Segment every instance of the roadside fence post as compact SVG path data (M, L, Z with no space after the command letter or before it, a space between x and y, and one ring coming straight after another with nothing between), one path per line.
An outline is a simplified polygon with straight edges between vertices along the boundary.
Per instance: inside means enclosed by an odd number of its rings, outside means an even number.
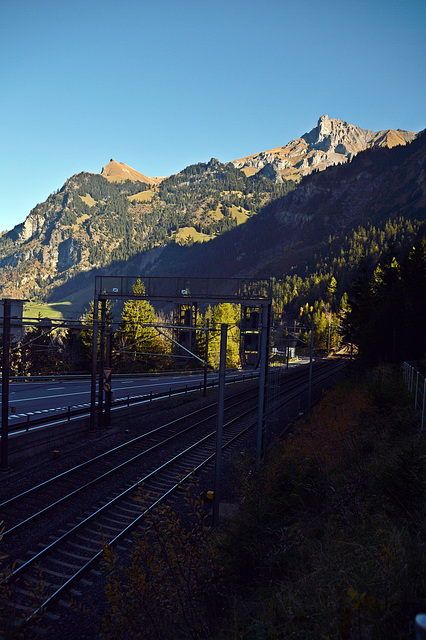
M417 409L418 403L418 399L419 381L419 371L417 370L416 382L415 397L415 409Z
M426 640L426 614L418 614L416 617L415 622L416 640Z

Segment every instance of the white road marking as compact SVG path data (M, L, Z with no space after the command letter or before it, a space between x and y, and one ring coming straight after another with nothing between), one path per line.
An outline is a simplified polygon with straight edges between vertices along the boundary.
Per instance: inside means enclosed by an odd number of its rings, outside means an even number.
M20 399L18 399L14 400L14 403L21 402L30 402L34 400L41 400L53 398L57 398L59 396L55 395L50 395L45 396L38 396L31 398L31 397ZM71 396L78 395L86 395L90 394L90 391L82 391L78 392L77 390L77 392L61 394L61 397Z

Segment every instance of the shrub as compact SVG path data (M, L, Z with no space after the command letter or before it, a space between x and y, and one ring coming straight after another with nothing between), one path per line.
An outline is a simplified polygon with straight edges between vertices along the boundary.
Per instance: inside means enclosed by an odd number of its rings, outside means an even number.
M107 610L100 624L100 632L103 639L143 639L186 638L193 640L205 638L211 633L217 621L221 586L220 570L216 561L209 528L206 524L202 502L191 487L186 490L185 500L189 510L186 521L172 506L162 505L147 516L144 530L136 536L129 563L120 566L115 552L106 546L104 565L107 575L105 591L107 603ZM139 497L143 510L151 500L149 495Z

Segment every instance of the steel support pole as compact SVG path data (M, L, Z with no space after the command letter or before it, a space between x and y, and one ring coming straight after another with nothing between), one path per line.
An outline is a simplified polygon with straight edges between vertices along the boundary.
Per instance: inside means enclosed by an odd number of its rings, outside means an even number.
M216 526L219 524L219 512L221 496L222 464L222 446L223 434L224 412L224 401L225 385L226 363L227 335L228 326L225 324L221 324L220 360L219 371L218 405L217 412L217 426L216 445L215 468L215 475L213 503L213 525Z
M93 314L92 337L92 360L91 383L91 399L90 422L90 432L95 432L96 428L96 394L97 372L97 349L98 327L98 298L95 294L95 298L93 304Z
M329 316L328 333L328 347L327 352L329 355L330 351L330 346L331 328L331 319Z
M262 316L261 320L262 324L261 331L261 351L259 377L258 417L257 440L257 450L256 465L259 470L264 451L264 429L266 388L268 359L268 347L269 325L269 315L270 305L264 304L266 305L262 305Z
M204 398L206 396L207 388L207 376L208 366L207 362L208 362L209 340L209 326L210 322L207 318L205 337L206 338L205 353L204 359L206 364L204 366L204 385L203 394Z
M1 430L1 471L8 471L8 420L9 398L10 359L10 327L11 303L11 299L3 299L3 343L2 366L2 406L1 417L2 421Z
M314 335L314 323L312 320L311 328L310 351L309 377L308 398L308 411L310 411L312 399L312 379L313 357Z
M112 389L112 382L111 375L109 381L111 385L111 390L105 392L105 427L109 427L111 422L111 411ZM107 368L110 369L111 368L112 344L112 332L110 328L106 335L106 350L105 363Z
M104 425L103 423L104 397L103 387L104 381L105 346L105 335L106 313L106 300L102 298L101 303L100 335L100 339L99 372L98 395L98 428L102 429Z

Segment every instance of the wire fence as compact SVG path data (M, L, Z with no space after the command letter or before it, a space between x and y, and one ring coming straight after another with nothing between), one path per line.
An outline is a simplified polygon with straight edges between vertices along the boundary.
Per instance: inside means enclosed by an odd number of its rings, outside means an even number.
M415 409L421 410L421 432L423 432L425 424L426 398L426 378L412 364L405 362L403 366L403 372L404 378L409 390L413 394Z

